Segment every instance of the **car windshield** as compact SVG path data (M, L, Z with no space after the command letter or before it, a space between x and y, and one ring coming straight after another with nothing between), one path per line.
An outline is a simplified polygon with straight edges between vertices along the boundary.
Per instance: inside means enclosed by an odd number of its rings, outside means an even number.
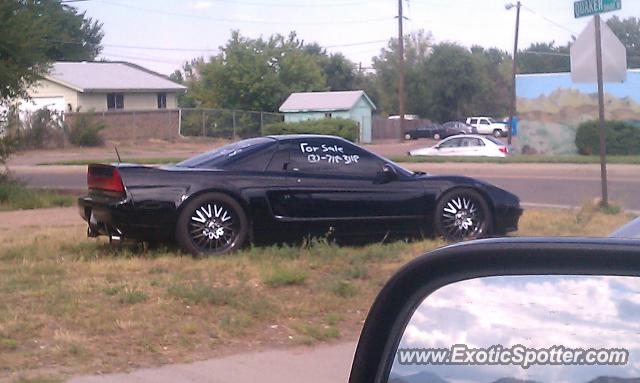
M499 146L504 146L505 144L504 142L492 136L486 136L483 138Z
M229 162L233 162L264 149L267 147L275 144L276 140L266 137L259 137L228 144L185 160L176 164L177 167L196 168L205 166L209 168L216 167L222 167Z

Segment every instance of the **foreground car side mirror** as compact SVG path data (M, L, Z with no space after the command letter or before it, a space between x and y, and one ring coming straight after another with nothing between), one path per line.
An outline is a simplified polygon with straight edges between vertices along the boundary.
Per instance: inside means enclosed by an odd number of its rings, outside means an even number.
M398 179L398 175L396 169L392 166L389 164L385 163L383 166L382 170L377 174L376 178L376 182L379 183L386 183L394 181Z
M456 382L539 381L595 382L596 378L606 376L609 382L638 377L637 362L640 357L640 265L640 241L605 238L508 238L473 241L442 248L417 258L400 269L386 284L377 297L364 324L354 359L349 382L356 383Z

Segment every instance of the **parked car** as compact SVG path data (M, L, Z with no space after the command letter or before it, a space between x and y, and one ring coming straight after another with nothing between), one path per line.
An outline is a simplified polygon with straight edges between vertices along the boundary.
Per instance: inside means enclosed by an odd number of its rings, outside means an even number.
M425 125L419 126L412 130L406 131L404 138L407 140L413 140L421 138L434 138L434 135L439 134L440 130L440 125L434 124Z
M408 155L413 156L469 156L492 157L505 157L509 155L511 151L509 147L496 138L478 135L456 135L443 140L435 146L417 149L408 152Z
M405 135L405 139L408 140L422 138L431 138L437 140L460 134L472 134L477 133L477 129L463 122L455 121L450 121L441 125L435 124L416 128L415 130L407 131Z
M502 122L498 122L494 119L490 117L471 117L466 119L466 123L476 128L478 134L488 135L492 135L495 137L506 137L508 134L508 125Z
M225 253L239 248L248 241L273 243L276 239L302 239L309 235L330 235L334 238L383 238L399 234L404 237L434 231L448 239L458 240L505 234L516 229L522 210L517 196L483 181L460 176L441 176L413 172L341 138L321 135L283 135L249 139L230 144L191 158L172 166L152 167L128 164L89 164L87 178L89 194L78 199L80 215L88 224L88 237L106 235L113 241L121 241L126 238L146 241L175 240L183 250L194 255Z

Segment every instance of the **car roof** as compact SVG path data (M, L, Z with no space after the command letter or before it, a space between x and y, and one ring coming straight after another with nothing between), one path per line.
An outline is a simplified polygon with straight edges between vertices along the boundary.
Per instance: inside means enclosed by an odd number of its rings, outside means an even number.
M481 135L473 134L461 134L457 135L451 136L445 139L445 140L449 140L453 138L476 138L480 139L484 141L488 141L494 143L486 137Z
M274 139L280 141L285 141L297 139L311 138L332 139L336 139L346 141L344 138L336 136L330 135L308 134L285 134L283 135L270 135L265 137Z

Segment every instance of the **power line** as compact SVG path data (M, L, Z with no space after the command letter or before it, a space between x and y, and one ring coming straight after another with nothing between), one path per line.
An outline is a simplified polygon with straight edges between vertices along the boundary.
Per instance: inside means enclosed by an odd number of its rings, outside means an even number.
M100 44L106 48L114 48L131 49L163 51L173 51L196 52L212 52L216 53L220 52L220 49L208 48L196 48L174 47L143 46L135 45L106 44ZM324 48L334 48L358 46L376 44L386 42L388 40L374 40L372 41L356 42L340 44L320 46ZM65 44L84 45L84 43L80 41L49 40L47 42Z
M566 31L571 35L575 35L575 32L567 28L563 25L544 15L522 4L522 7L541 18L561 29L565 30Z
M344 20L330 21L303 21L299 22L291 21L279 21L261 20L239 19L216 18L207 16L172 12L165 11L157 9L139 7L126 4L102 0L99 2L109 5L121 7L145 12L161 14L171 16L183 17L211 21L235 23L260 24L283 25L283 24L292 25L310 26L353 24L359 24L386 21L391 21L388 17L383 18L371 19Z
M125 45L113 44L101 44L105 47L128 49L152 50L159 51L169 51L200 52L219 52L219 49L203 48L193 48L171 47L162 47L140 46Z
M325 48L331 48L346 47L357 46L375 44L386 42L389 41L386 39L384 40L378 40L362 42L350 43L343 44L329 45L323 47Z
M293 8L300 7L331 7L336 6L340 7L344 6L361 5L369 4L374 3L381 3L385 2L384 0L378 1L372 0L364 1L342 2L338 2L308 3L277 3L251 2L231 0L215 0L215 2L232 3L230 4L239 5L266 6L269 7L289 7Z

